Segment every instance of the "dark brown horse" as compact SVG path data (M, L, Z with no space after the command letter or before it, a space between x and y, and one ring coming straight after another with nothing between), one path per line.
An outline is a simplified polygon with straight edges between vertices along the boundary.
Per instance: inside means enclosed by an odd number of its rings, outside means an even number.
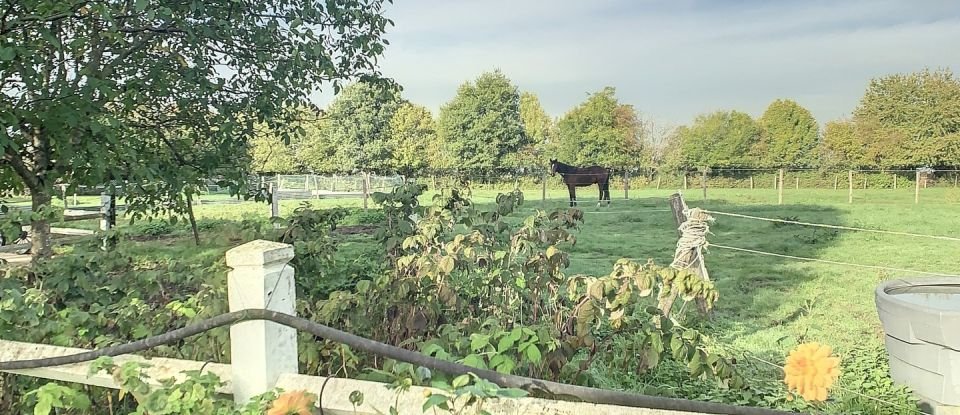
M599 166L577 167L562 163L555 159L551 159L550 175L559 173L568 188L570 200L570 206L576 206L576 187L582 187L597 184L600 191L600 199L598 206L606 199L608 207L610 203L609 182L610 170Z

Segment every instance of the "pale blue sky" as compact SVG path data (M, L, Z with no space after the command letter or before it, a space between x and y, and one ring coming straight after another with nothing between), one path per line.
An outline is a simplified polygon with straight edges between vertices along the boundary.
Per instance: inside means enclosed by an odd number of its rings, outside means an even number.
M442 104L452 99L459 84L487 70L499 68L521 88L538 94L550 115L559 116L605 85L614 86L622 102L635 105L647 118L672 125L688 123L698 114L719 109L737 109L758 117L773 99L792 98L811 110L820 123L850 114L871 78L891 73L948 67L960 73L960 0L737 1L545 0L397 0L386 13L396 24L386 36L391 43L381 61L383 73L405 87L404 96L437 112Z

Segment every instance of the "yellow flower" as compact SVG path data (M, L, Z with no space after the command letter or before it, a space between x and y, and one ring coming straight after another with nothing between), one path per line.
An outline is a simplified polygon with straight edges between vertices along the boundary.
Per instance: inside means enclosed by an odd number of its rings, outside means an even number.
M315 400L315 396L304 391L293 391L287 392L280 395L272 402L271 406L266 415L311 415Z
M800 396L809 401L823 401L827 399L827 389L831 387L840 374L839 367L839 358L830 356L832 351L830 347L813 342L800 345L790 353L786 360L784 381L787 385L788 389L796 391Z

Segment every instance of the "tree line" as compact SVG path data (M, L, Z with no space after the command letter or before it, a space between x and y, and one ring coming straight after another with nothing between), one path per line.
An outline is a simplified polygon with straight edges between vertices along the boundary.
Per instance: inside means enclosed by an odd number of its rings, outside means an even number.
M304 133L284 145L267 127L250 143L252 170L263 173L397 173L405 176L454 171L481 173L541 171L551 157L576 165L596 164L619 170L654 168L673 171L715 169L782 168L869 169L904 169L960 166L960 80L948 70L925 71L890 75L871 80L851 117L827 122L822 130L810 111L791 99L776 99L757 120L741 110L721 110L697 116L690 124L668 129L644 119L634 106L620 102L612 86L596 92L558 118L549 116L534 93L521 91L500 71L487 72L460 85L454 98L442 106L436 117L425 107L404 99L398 86L358 82L346 87L318 118L300 123Z

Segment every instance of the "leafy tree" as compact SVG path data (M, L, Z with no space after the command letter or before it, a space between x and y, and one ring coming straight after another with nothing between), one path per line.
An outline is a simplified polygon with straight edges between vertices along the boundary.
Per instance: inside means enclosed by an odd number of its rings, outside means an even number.
M809 111L793 101L779 99L771 103L758 122L762 130L758 151L759 161L762 165L776 167L811 167L818 163L815 150L819 140L819 128L817 122Z
M120 188L132 209L173 208L181 213L189 204L189 194L208 177L219 174L235 193L242 190L248 141L254 134L255 122L265 122L286 137L282 110L304 103L317 86L332 83L337 90L342 79L376 77L376 57L382 54L386 42L381 38L390 21L383 16L382 0L358 2L326 2L315 0L248 2L159 1L95 2L76 0L23 0L0 5L0 71L3 75L0 98L0 116L5 127L0 133L0 190L23 185L30 191L34 212L49 212L54 187L58 182L79 185L113 184ZM50 255L49 220L51 214L33 222L33 255Z
M298 171L296 157L293 148L266 131L256 134L250 143L251 170L258 173L274 173L289 174Z
M759 140L760 128L757 124L748 114L737 111L719 111L709 114L701 115L696 118L692 126L679 129L681 144L681 167L688 168L712 167L723 168L750 167L755 164L751 152Z
M822 143L818 152L822 159L823 165L829 167L858 168L865 165L865 155L862 148L863 142L857 134L856 125L852 120L839 120L829 122L825 125Z
M454 99L442 107L438 118L438 132L445 142L449 152L455 156L459 167L484 171L490 171L516 163L515 159L511 160L511 156L528 144L520 114L520 100L518 90L503 73L498 70L482 74L473 82L466 82L460 86Z
M577 165L599 165L618 168L631 167L641 164L644 126L633 106L619 103L615 96L615 88L607 87L591 95L587 100L564 115L558 123L559 140L553 151L557 158Z
M390 160L390 168L401 175L408 176L423 173L438 156L438 141L435 125L430 111L425 107L409 103L404 103L397 110L390 121L389 146L392 150L392 156Z
M819 153L825 166L854 169L867 168L892 168L908 166L910 162L904 156L903 150L900 146L904 139L897 131L881 127L876 122L866 121L843 120L826 123L823 140Z
M326 149L328 153L332 151L333 158L337 163L337 170L345 172L365 171L382 173L391 170L391 149L389 145L390 122L398 108L403 104L399 89L392 86L362 82L358 82L345 88L330 105L326 115L327 119L322 133L313 137L326 142L313 144Z
M948 70L931 71L925 70L917 73L892 75L872 80L854 113L855 121L859 124L869 124L874 130L874 138L900 137L901 141L897 145L900 149L903 165L917 166L924 165L960 165L960 160L946 156L958 153L952 147L957 143L945 137L960 133L960 81Z
M525 133L528 138L529 142L519 153L522 160L518 163L528 166L545 165L547 161L546 148L556 137L556 128L553 118L549 116L543 108L539 99L536 95L530 92L523 92L520 96L520 116L523 123Z

